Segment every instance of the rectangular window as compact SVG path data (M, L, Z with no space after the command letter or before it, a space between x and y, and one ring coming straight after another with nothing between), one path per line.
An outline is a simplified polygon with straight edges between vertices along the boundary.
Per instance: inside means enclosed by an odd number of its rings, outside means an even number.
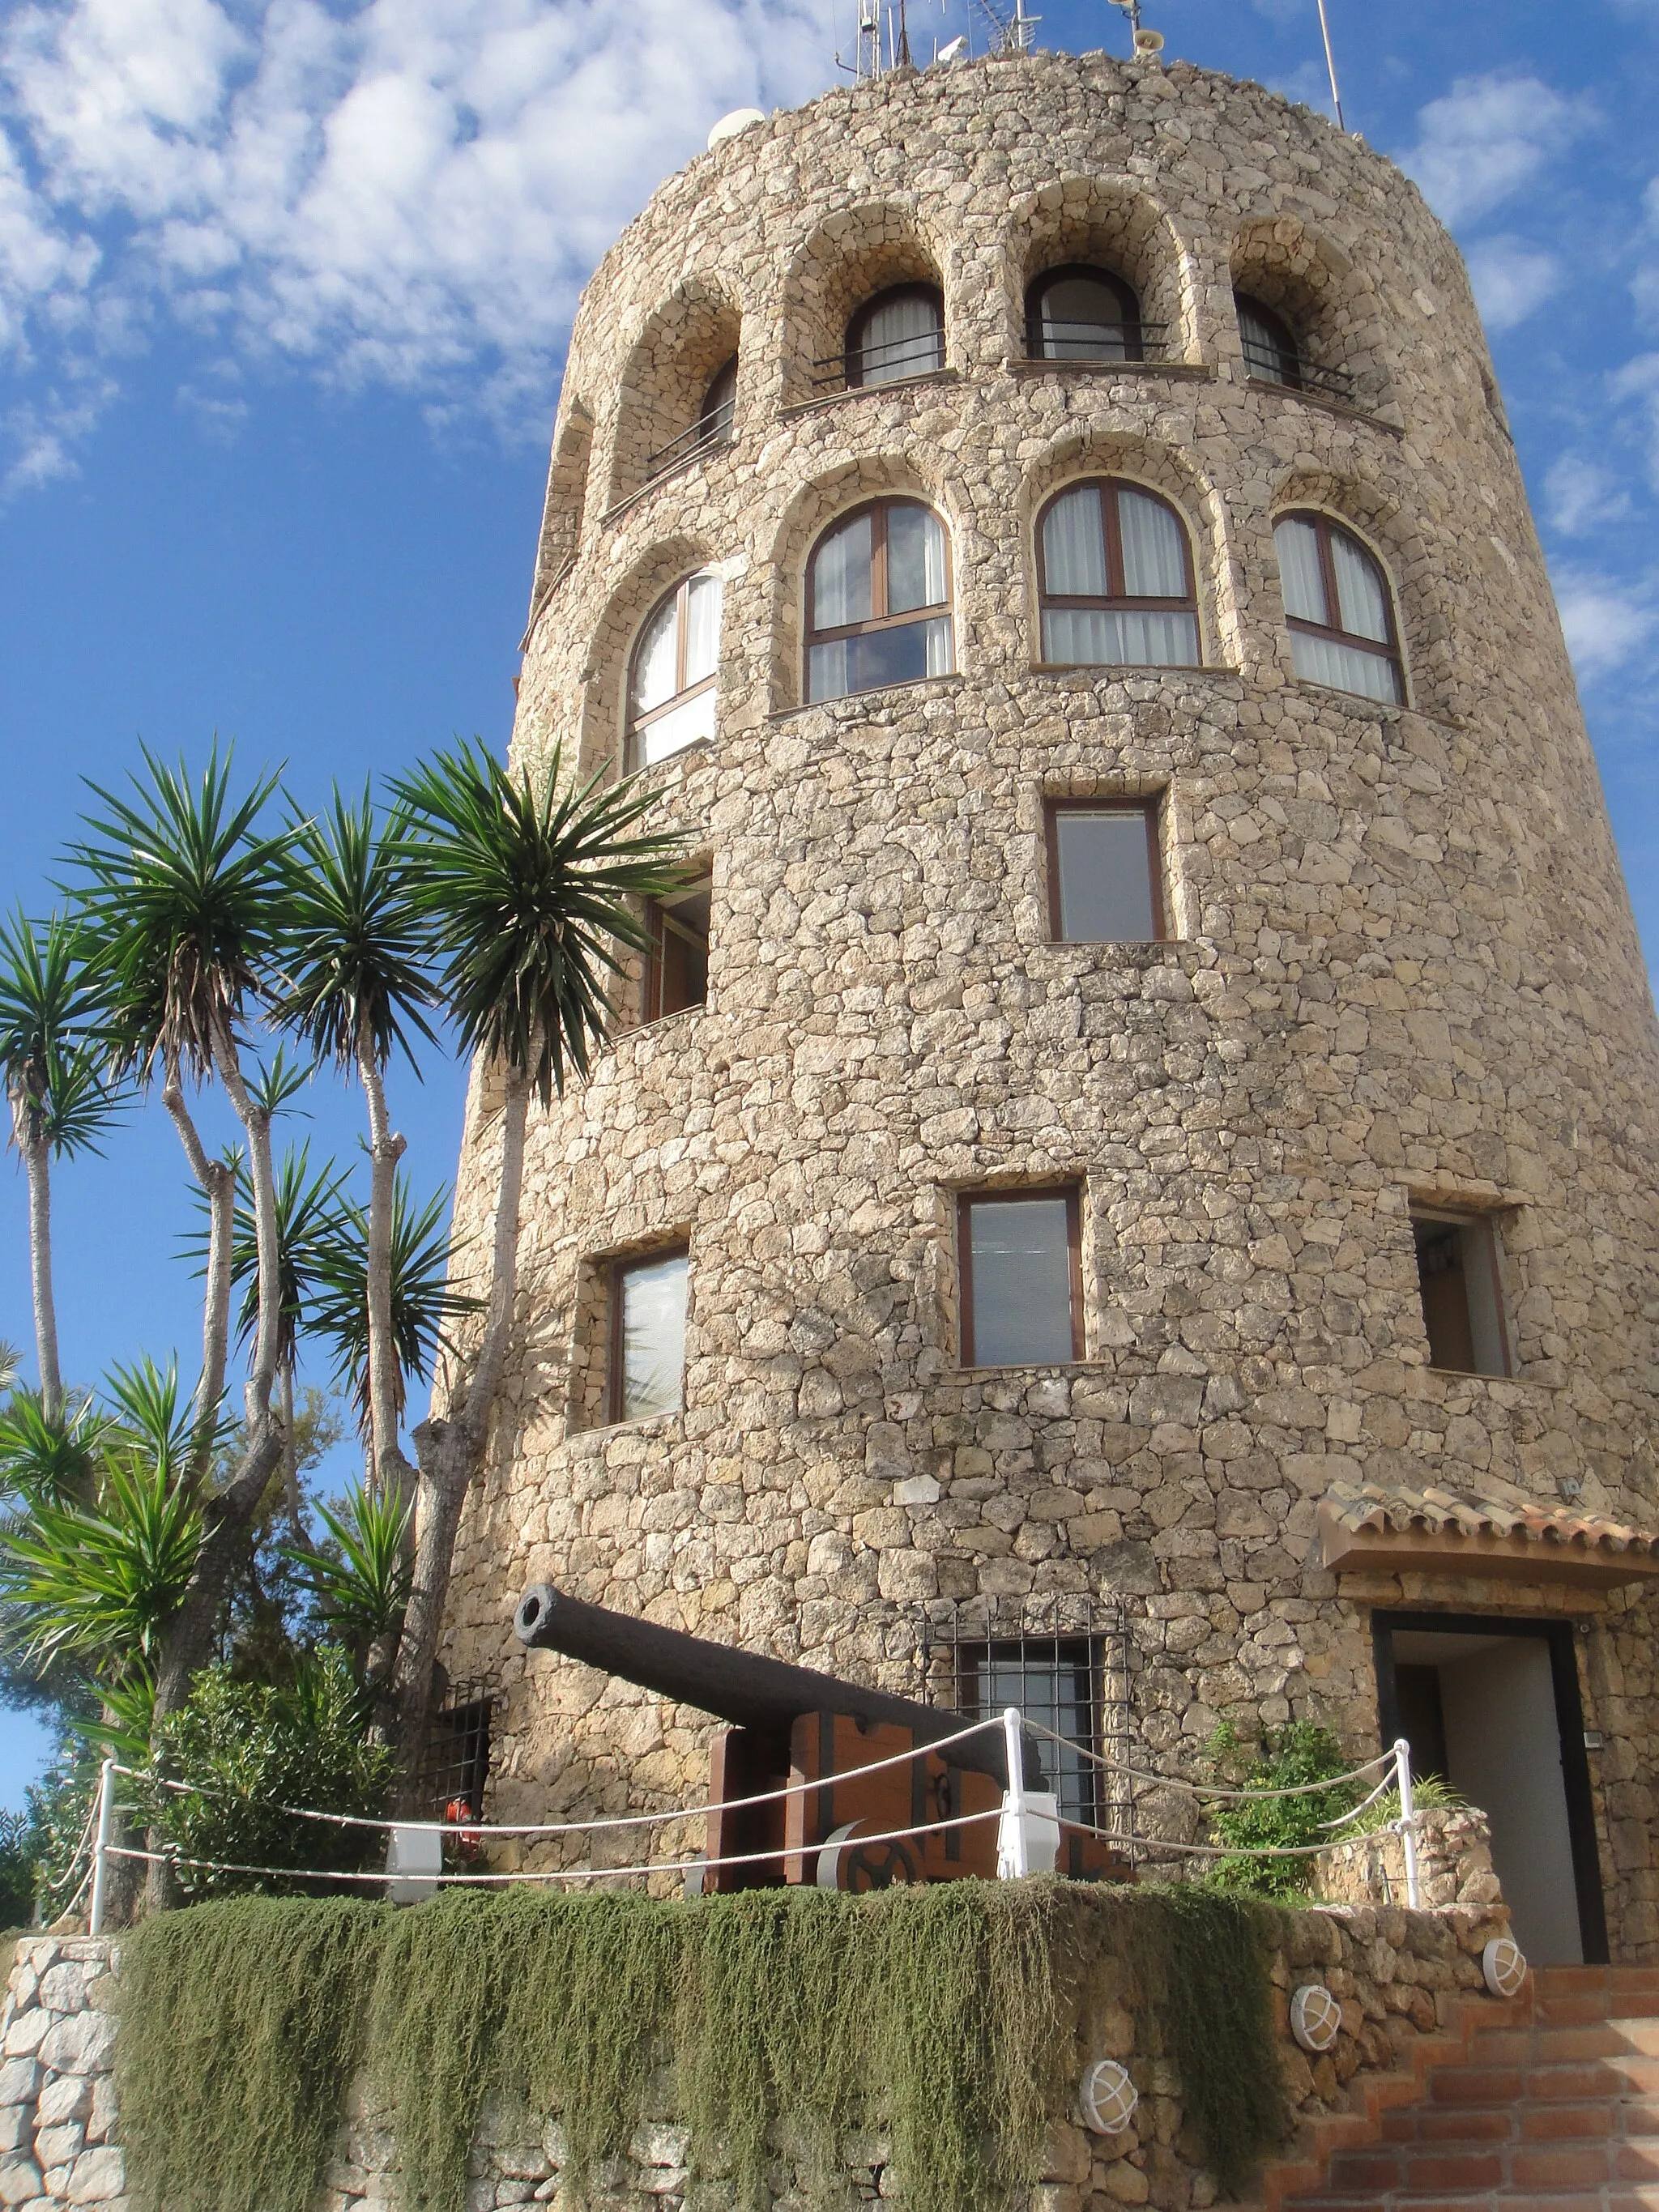
M1424 1320L1432 1367L1457 1372L1506 1375L1511 1371L1503 1302L1497 1237L1493 1224L1486 1218L1413 1210L1413 1224Z
M1048 1785L1057 1795L1061 1819L1099 1826L1098 1771L1088 1754L1100 1755L1101 1741L1098 1653L1091 1638L1042 1636L959 1645L957 1655L957 1705L961 1712L974 1719L998 1715L1012 1705L1027 1719L1064 1738L1063 1743L1037 1740Z
M612 1421L626 1421L678 1411L682 1407L689 1255L682 1249L617 1264L613 1273L610 1370L610 1410Z
M648 1022L706 1003L711 915L711 885L707 877L663 900L647 900L646 917L651 937L643 988L642 1019Z
M1157 802L1050 801L1047 808L1050 929L1055 942L1127 943L1162 940L1165 933Z
M1077 1189L963 1194L959 1202L962 1362L966 1366L1059 1364L1083 1357L1079 1197Z

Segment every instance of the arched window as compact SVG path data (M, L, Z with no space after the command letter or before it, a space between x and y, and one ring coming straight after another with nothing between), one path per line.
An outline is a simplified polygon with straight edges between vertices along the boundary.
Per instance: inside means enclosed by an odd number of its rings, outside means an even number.
M705 392L696 426L699 445L714 445L728 443L732 436L738 364L738 356L734 355L715 372Z
M1105 361L1139 361L1144 357L1143 332L1138 301L1133 289L1121 279L1100 269L1082 264L1066 264L1042 272L1027 289L1027 353L1031 359L1076 359Z
M1070 485L1048 502L1038 520L1038 547L1042 659L1050 665L1199 665L1201 659L1192 560L1186 532L1172 507L1155 495L1129 483L1102 479Z
M1303 364L1296 338L1285 323L1271 309L1251 295L1236 291L1235 301L1241 342L1247 370L1251 377L1299 390L1304 385Z
M1389 585L1378 562L1355 536L1322 514L1303 513L1284 516L1275 525L1274 538L1296 672L1306 679L1393 704L1403 700L1403 687L1395 624Z
M845 379L849 386L881 385L938 370L945 365L943 301L938 288L924 284L906 284L888 289L865 303L852 318L848 328L845 349Z
M807 698L818 701L952 672L953 659L949 548L944 525L931 509L914 499L878 499L841 520L817 543L807 576Z
M682 580L656 606L640 635L631 662L628 735L630 769L647 766L714 733L721 596L720 578L704 572Z

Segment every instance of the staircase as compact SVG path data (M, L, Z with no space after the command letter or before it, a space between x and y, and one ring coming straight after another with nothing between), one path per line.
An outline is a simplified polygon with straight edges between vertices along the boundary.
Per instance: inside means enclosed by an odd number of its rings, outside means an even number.
M1285 2188L1268 2191L1285 2212L1659 2212L1659 1969L1595 1966L1539 1968L1521 1998L1493 2009L1492 2024L1477 2027L1463 2055L1430 2067L1414 2099L1376 2110L1365 2142L1333 2149L1325 2179L1310 2190L1304 2166Z

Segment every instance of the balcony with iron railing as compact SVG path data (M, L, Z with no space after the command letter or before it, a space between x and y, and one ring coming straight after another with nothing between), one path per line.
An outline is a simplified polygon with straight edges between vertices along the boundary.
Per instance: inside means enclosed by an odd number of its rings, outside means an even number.
M851 348L812 363L811 384L819 397L846 390L878 387L941 372L945 367L944 332L937 329Z
M1314 364L1298 353L1292 355L1273 345L1255 342L1246 333L1242 350L1250 381L1269 384L1285 389L1305 391L1316 397L1334 400L1346 405L1354 405L1354 380L1349 372Z
M1166 324L1144 321L1117 323L1056 321L1045 317L1040 322L1034 318L1027 323L1024 366L1063 368L1091 367L1168 367L1171 358Z

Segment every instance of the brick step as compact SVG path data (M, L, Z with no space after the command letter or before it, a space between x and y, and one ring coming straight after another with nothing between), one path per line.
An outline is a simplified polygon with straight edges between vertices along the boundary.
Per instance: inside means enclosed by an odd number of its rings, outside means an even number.
M1510 2062L1554 2063L1616 2056L1659 2057L1659 2017L1607 2017L1605 2011L1599 2019L1574 2025L1518 2025L1486 2029L1476 2038L1474 2054L1479 2063L1491 2066Z
M1382 2138L1384 2142L1485 2142L1615 2136L1626 2141L1659 2136L1659 2105L1646 2100L1624 2100L1601 2085L1597 2093L1587 2098L1539 2097L1533 2092L1511 2103L1464 2106L1429 2103L1404 2104L1382 2114Z
M1397 2194L1452 2194L1506 2189L1597 2191L1607 2185L1659 2185L1659 2143L1650 2138L1632 2141L1605 2134L1571 2141L1385 2144L1335 2153L1322 2195L1342 2197L1352 2203Z
M1379 2194L1364 2199L1322 2194L1296 2197L1297 2212L1355 2212L1356 2204L1363 2202L1375 2212L1659 2212L1659 2189L1618 2189L1602 2191L1565 2191L1498 2189L1473 2192Z

